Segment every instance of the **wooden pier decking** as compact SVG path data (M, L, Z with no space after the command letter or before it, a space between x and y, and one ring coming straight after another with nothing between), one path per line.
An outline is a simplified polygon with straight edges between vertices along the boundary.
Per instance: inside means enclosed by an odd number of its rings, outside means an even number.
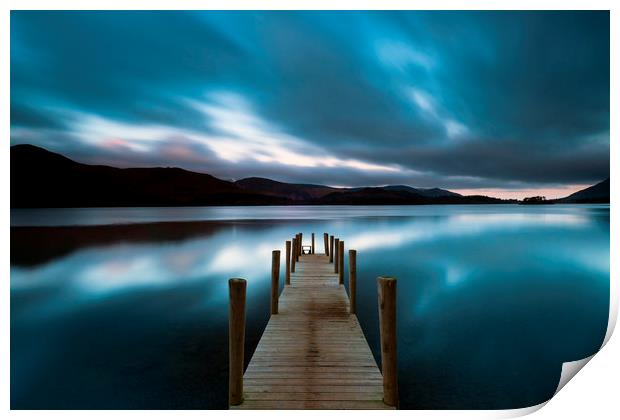
M243 376L242 387L243 398L241 404L229 406L235 409L391 409L395 408L384 403L384 388L383 377L375 361L355 314L351 313L349 297L336 270L342 271L342 262L335 267L327 254L298 254L294 272L290 272L290 283L285 285L276 305L276 313L272 314L248 366ZM301 246L293 241L293 259L296 251L301 253Z

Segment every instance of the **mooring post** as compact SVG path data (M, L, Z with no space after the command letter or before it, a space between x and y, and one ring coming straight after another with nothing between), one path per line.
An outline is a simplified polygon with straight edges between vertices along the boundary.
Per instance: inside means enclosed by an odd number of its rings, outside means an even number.
M311 235L311 254L315 254L315 236L313 232Z
M292 244L291 261L291 272L295 272L296 259L297 245L297 239L295 236L292 240Z
M356 250L349 250L349 282L350 304L350 314L356 314Z
M335 238L334 253L335 253L334 260L334 272L337 273L338 273L338 268L339 264L338 259L339 261L339 238Z
M303 233L299 233L299 254L302 255L303 253Z
M280 262L280 250L272 250L272 271L271 275L272 279L271 292L271 314L278 314L278 306L279 284Z
M286 241L286 262L285 283L286 285L290 285L291 264L291 241Z
M332 235L330 235L330 243L329 258L329 262L332 263L333 263L334 257L334 236Z
M344 241L340 241L339 244L339 255L338 259L339 265L338 269L339 279L339 284L344 284Z
M229 279L229 406L240 405L243 401L243 376L244 354L245 322L246 290L246 280L239 278Z
M380 328L381 354L384 397L385 404L392 406L398 406L397 358L396 305L396 290L397 282L395 278L382 276L377 278Z
M324 233L324 252L326 256L329 256L328 234L326 233Z
M296 261L300 261L299 260L301 245L301 237L299 233L296 235L297 239L296 256Z

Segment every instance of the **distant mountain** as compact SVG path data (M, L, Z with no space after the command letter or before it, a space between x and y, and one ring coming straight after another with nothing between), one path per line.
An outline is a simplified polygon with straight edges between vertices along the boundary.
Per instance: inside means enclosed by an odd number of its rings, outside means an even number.
M302 201L310 201L326 195L333 192L340 190L337 188L321 185L285 183L265 178L253 177L239 180L234 183L246 191L252 191L256 193L273 196L284 197L288 199Z
M446 190L438 188L430 188L426 189L422 188L416 188L404 185L389 185L389 186L381 187L386 190L397 191L406 191L420 195L424 197L430 197L434 198L441 197L461 197L461 194Z
M610 180L609 178L601 182L592 186L576 192L564 198L557 200L557 202L566 203L610 203Z
M210 175L192 172L178 168L138 168L122 169L105 166L80 164L63 156L32 145L16 145L11 148L11 207L82 207L109 206L113 207L130 206L166 206L264 204L285 204L286 200L254 193L241 189L233 183L221 180Z
M284 197L293 200L310 201L320 199L332 193L337 193L331 198L319 201L338 201L347 197L360 197L372 190L369 198L378 199L382 197L387 200L398 200L398 197L407 197L407 200L414 201L410 194L418 195L427 198L452 197L461 197L461 195L450 191L437 188L422 189L403 185L392 185L380 187L371 187L337 188L323 185L307 184L299 184L279 182L264 178L258 178L254 177L240 180L234 183L247 190L262 194ZM347 193L346 195L341 197L336 194ZM397 192L404 192L409 194L394 194ZM359 192L366 190L366 193Z
M416 193L410 191L400 190L392 190L381 187L369 187L365 188L358 188L337 192L333 192L317 200L322 204L336 204L359 205L374 205L381 204L385 205L394 204L428 204L428 199Z
M416 192L414 188L408 189L394 189L383 187L369 187L367 188L358 188L331 193L318 199L317 202L321 204L338 204L361 205L410 205L433 204L493 204L508 203L510 201L484 196L463 196L453 193L455 195L446 195L434 197L424 196Z
M263 178L247 178L234 182L225 181L204 173L197 173L174 167L134 168L123 169L106 166L82 164L39 147L30 145L11 146L11 208L63 207L179 206L238 205L338 204L355 205L394 204L472 204L505 203L510 201L481 196L463 196L440 188L423 189L400 185L380 187L336 188L322 185L285 183Z

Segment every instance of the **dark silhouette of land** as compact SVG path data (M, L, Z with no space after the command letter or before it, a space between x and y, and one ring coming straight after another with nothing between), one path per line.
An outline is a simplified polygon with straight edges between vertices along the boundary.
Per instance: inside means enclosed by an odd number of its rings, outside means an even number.
M207 174L194 172L175 167L133 168L124 169L107 166L81 164L61 155L33 145L17 145L11 147L11 208L78 207L142 207L167 206L254 205L386 205L392 204L409 205L436 204L491 204L516 203L516 200L505 200L484 196L465 196L439 188L422 189L403 185L376 187L338 188L322 185L286 183L263 178L247 178L233 182L220 179ZM609 179L602 183L557 201L562 202L609 202Z
M328 194L316 200L318 204L333 205L343 204L356 205L371 205L375 204L398 205L435 204L492 204L507 203L511 201L483 196L462 196L455 193L437 196L424 196L420 194L401 189L391 189L389 187L369 187Z
M382 187L337 188L322 185L285 183L264 178L252 177L236 181L235 184L246 190L265 195L283 197L294 201L298 201L327 203L337 201L355 200L359 197L366 197L370 200L378 201L403 199L412 201L425 201L429 198L462 197L460 194L446 190L435 188L426 189L416 188L404 185L393 185Z
M605 180L592 186L576 192L562 199L556 200L556 202L563 203L610 203L610 179L608 178Z
M545 196L534 196L532 197L527 197L522 200L519 204L529 205L546 204L554 204L554 201L550 200L547 200Z
M197 173L178 168L136 168L122 169L106 166L81 164L63 156L32 145L19 145L11 147L11 207L93 207L158 206L223 205L253 205L287 203L276 197L269 197L244 190L230 182L224 181L207 174Z
M297 201L308 202L322 197L333 192L341 192L347 190L321 185L285 183L265 178L253 177L237 180L234 184L244 190L272 197L276 197L285 198L292 201Z

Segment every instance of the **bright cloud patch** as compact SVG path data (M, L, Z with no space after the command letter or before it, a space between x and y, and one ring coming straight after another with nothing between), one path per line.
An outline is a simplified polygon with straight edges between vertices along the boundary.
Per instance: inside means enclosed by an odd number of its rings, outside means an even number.
M376 48L377 54L380 60L387 65L392 66L402 71L406 71L408 66L412 65L419 66L427 70L431 69L433 65L431 58L423 52L416 49L406 43L398 41L389 41L383 40L377 43Z
M324 149L284 132L274 125L260 118L252 109L249 103L240 96L232 93L221 92L207 95L208 99L203 102L191 100L191 104L204 115L211 132L203 132L171 126L124 123L99 116L82 113L73 113L71 133L86 144L104 149L126 149L138 153L146 153L163 148L181 160L191 157L191 151L174 145L179 142L190 141L208 147L219 158L232 163L248 162L252 161L287 166L314 168L345 168L363 171L396 172L402 170L396 165L385 165L334 156Z

